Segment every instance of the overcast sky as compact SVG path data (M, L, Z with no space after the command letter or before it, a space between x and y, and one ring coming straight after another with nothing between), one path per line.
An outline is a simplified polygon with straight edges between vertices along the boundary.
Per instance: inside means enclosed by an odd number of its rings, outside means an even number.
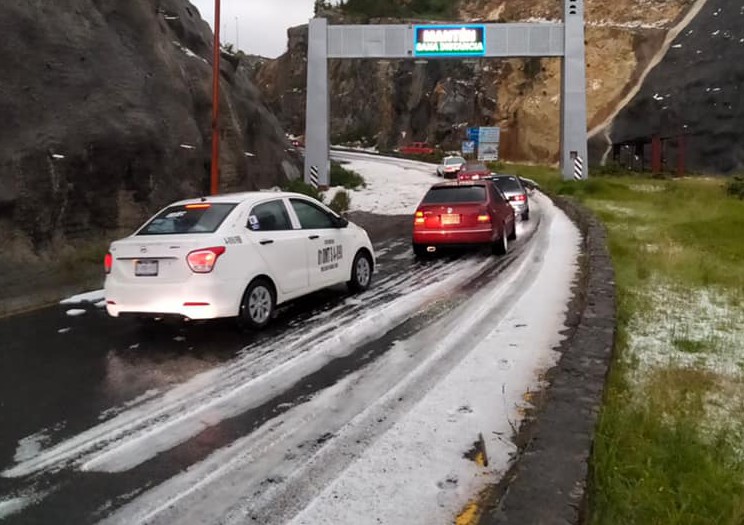
M221 0L221 8L222 28L221 41L236 44L239 39L239 48L249 54L256 54L272 58L281 55L287 48L286 30L290 27L306 23L313 15L314 0ZM201 12L202 17L212 26L214 21L214 0L190 0Z

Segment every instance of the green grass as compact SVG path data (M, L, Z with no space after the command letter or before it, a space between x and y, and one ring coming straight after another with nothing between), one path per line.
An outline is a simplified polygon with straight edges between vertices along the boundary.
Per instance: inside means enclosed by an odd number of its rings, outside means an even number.
M675 338L672 342L679 351L692 354L701 353L708 348L706 342L700 341L684 338Z
M557 170L540 167L505 165L500 170L536 180L548 193L574 197L592 209L607 227L609 246L615 267L618 298L618 329L615 358L608 380L594 448L589 484L590 523L601 525L652 524L744 524L744 462L741 437L744 426L744 408L738 397L744 388L744 380L708 370L705 366L705 356L717 353L723 344L715 337L699 338L686 334L685 319L668 320L682 325L662 327L670 334L671 347L701 364L685 367L674 364L652 367L638 362L629 349L633 320L648 318L669 306L645 293L661 279L683 295L706 289L719 291L728 307L741 312L744 295L744 203L733 195L727 196L725 181L705 179L666 180L616 174L591 178L583 183L563 182ZM734 401L725 406L725 415L712 424L710 415L711 395ZM733 331L738 329L725 319L719 319L714 328Z

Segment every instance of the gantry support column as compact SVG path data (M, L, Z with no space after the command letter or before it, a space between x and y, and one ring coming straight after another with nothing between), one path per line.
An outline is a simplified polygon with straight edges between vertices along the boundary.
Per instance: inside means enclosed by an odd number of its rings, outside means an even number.
M304 177L304 181L315 186L325 187L329 186L329 119L328 52L328 29L327 20L323 18L312 18L309 23L307 69L307 94Z
M586 86L584 28L584 0L564 0L565 47L562 63L561 124L561 169L564 181L577 179L576 173L581 173L581 178L585 180L588 176L587 139Z

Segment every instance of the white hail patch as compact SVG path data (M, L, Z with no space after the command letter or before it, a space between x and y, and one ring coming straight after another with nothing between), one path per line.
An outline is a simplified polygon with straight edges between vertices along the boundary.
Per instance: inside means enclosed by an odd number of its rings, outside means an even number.
M665 186L656 184L633 184L629 186L632 191L644 193L657 193L665 191Z
M734 299L723 290L710 288L694 290L676 288L668 284L652 283L635 292L637 297L651 304L651 308L631 319L628 329L629 357L638 361L637 374L640 378L656 367L680 366L702 369L733 378L741 378L744 367L744 308L736 305Z
M600 205L603 210L608 211L614 214L624 217L630 217L638 215L638 212L631 208L617 205L612 203L602 203Z
M644 311L631 319L628 329L628 352L624 358L636 366L629 376L634 385L642 392L647 379L654 371L679 368L713 373L715 382L703 395L704 414L697 423L702 435L713 441L724 437L740 460L744 460L744 428L740 416L744 407L744 392L741 387L744 368L744 306L721 289L705 288L694 290L676 288L668 284L654 283L636 291L636 296L651 303L650 311Z

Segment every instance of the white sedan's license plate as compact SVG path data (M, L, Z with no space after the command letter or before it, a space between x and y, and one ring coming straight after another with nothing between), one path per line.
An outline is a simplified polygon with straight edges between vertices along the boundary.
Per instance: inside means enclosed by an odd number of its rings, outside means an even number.
M158 276L158 260L138 260L135 264L135 276Z

